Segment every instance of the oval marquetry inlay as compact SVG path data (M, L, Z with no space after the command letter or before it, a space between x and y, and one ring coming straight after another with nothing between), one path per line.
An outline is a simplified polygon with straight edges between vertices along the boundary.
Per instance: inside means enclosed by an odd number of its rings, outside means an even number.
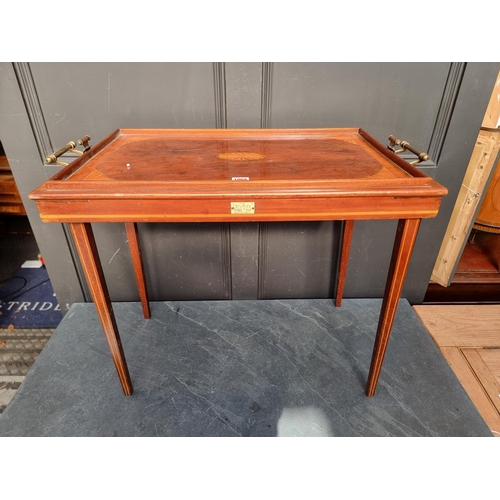
M246 152L234 152L230 153L222 153L217 155L218 158L226 160L243 161L256 160L260 160L264 158L264 155L256 153Z

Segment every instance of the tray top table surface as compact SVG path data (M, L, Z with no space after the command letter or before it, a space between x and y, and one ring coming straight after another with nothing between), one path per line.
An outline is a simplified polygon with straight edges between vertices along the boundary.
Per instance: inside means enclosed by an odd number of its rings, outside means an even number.
M367 189L412 191L424 196L444 195L443 189L430 178L389 150L361 129L346 128L336 129L118 129L65 168L33 193L32 199L60 199L67 195L71 197L100 197L110 194L135 195L139 193L161 197L210 193L214 195L232 193L316 195L346 191L359 192Z

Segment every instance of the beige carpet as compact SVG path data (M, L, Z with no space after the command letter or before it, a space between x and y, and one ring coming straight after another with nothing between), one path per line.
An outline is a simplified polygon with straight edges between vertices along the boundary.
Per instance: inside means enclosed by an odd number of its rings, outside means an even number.
M24 379L29 370L53 333L55 329L24 329L16 330L0 329L0 414L4 411Z

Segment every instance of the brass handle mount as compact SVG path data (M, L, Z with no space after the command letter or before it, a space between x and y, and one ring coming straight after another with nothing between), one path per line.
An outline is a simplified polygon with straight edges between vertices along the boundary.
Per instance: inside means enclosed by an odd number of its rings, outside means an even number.
M90 145L88 144L91 138L87 135L80 139L75 143L75 141L70 141L67 145L55 152L45 157L46 164L56 164L64 166L68 165L68 163L57 160L60 156L69 151L76 154L80 156L90 149ZM77 144L83 146L85 150L81 151L76 149Z

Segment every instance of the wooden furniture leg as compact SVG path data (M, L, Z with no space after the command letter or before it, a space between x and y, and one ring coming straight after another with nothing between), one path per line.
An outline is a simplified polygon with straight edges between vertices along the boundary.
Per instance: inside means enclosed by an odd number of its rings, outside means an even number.
M340 307L342 301L346 275L348 263L349 254L351 245L354 222L353 220L346 220L344 223L340 260L339 273L338 278L336 295L335 302L335 307Z
M127 396L132 394L133 390L132 384L125 358L115 318L100 261L91 225L90 223L71 223L70 226L81 261L95 304L111 353L123 390Z
M131 255L135 274L144 316L145 320L150 318L150 311L146 285L139 241L137 224L132 222L126 222L125 226Z
M366 390L366 396L374 396L383 361L387 347L393 323L407 270L420 225L421 219L407 219L399 221L383 300L379 320L375 342Z

